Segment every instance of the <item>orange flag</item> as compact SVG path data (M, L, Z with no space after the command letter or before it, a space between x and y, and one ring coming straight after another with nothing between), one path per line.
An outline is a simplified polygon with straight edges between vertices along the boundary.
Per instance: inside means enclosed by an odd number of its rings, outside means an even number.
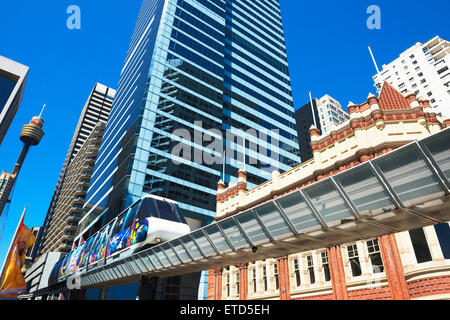
M26 283L21 271L24 265L26 252L36 241L36 239L32 232L23 224L24 219L24 215L23 215L18 228L16 234L6 261L4 265L4 268L0 283L0 299L17 299L15 298L26 291Z

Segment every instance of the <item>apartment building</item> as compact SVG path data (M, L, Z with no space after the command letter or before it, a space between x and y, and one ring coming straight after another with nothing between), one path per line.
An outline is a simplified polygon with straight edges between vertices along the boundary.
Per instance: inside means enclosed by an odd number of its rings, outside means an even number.
M443 113L450 114L450 42L437 36L432 39L424 43L419 42L405 51L395 60L388 64L384 64L381 71L373 77L378 94L382 88L382 84L386 81L398 88L405 95L408 91L414 93L419 97L428 100L438 116L442 116Z

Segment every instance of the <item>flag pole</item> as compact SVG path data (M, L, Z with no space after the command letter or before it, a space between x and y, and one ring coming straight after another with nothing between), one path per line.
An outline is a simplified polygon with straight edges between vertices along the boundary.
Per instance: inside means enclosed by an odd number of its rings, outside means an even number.
M370 46L368 46L369 51L373 61L378 75L380 72L380 70L379 69L376 61Z
M311 109L313 116L314 124L317 129L318 129L317 123L315 115L315 109L313 103L311 92L312 91L309 91L309 95L310 99Z
M6 256L3 262L3 263L0 274L0 283L2 282L4 269L7 261L9 257L11 252L10 252L13 246L19 231L22 224L23 224L25 215L27 208L27 206L25 206L25 207L18 225L15 232L14 236L12 240Z

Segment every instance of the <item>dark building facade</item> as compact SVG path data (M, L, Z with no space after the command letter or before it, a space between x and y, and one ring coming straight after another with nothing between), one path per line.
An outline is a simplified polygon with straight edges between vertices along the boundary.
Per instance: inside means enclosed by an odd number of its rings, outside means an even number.
M297 127L298 139L299 143L300 155L302 162L306 161L313 158L313 155L311 145L310 127L314 125L313 112L312 114L311 102L310 102L303 106L295 112L295 118ZM318 100L313 98L312 102L314 107L314 112L319 132L322 132L321 125L318 110Z

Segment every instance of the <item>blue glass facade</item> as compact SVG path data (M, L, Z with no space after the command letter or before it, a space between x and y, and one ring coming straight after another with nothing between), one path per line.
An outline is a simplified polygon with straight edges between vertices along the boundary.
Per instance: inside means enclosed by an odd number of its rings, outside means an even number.
M202 224L208 223L215 215L216 182L221 178L222 165L208 165L185 162L178 166L172 162L173 132L178 129L184 129L194 134L195 129L206 134L206 130L215 129L239 134L240 130L254 129L268 135L268 142L280 141L278 150L251 135L247 142L247 162L252 158L258 160L257 164L247 165L250 187L256 186L271 177L271 172L264 170L264 163L272 162L272 167L282 171L288 170L300 162L288 65L280 9L278 1L261 0L257 1L185 0L145 0L143 4L121 76L116 97L107 126L87 198L87 208L92 211L107 211L102 222L107 223L119 212L147 192L176 200L187 213L187 217L197 220ZM226 181L235 181L242 164L242 147L238 139L223 142L232 153L227 155ZM270 150L267 156L250 151L250 143L260 144ZM194 149L213 153L206 142L201 145L193 141ZM273 162L271 152L278 155L278 161ZM200 126L194 121L202 121ZM275 134L269 130L279 130Z
M247 163L252 159L258 160L247 165L249 187L253 187L271 178L272 170L286 171L300 162L291 88L279 0L144 0L121 75L115 99L86 199L88 214L101 216L97 226L108 223L122 210L146 194L153 194L178 201L192 227L200 226L211 222L215 215L217 183L222 177L222 164L209 165L180 159L181 164L175 165L172 150L176 144L174 131L182 129L194 136L196 131L207 135L209 129L219 130L224 138L227 131L239 135L241 130L253 129L268 136L269 145L260 138L248 136L246 147ZM221 141L227 149L226 182L235 182L242 164L242 140L234 139ZM193 147L193 154L200 152L213 154L217 151L209 148L210 142L196 141L183 141ZM266 155L251 150L251 145L260 145L269 150ZM275 141L279 141L279 146L274 146Z
M223 128L231 131L255 129L259 132L267 132L269 137L268 141L273 144L276 139L280 147L266 146L276 154L277 161L271 167L283 172L295 166L300 162L296 129L291 85L279 1L266 0L250 1L243 0L235 1L227 0L225 4L226 12L223 108ZM259 161L257 165L250 165L246 167L249 176L250 188L260 184L271 177L271 170L265 170L261 163L269 163L263 154L253 154L247 149L246 154ZM231 161L231 166L227 167L227 174L231 176L232 182L242 164ZM237 154L241 148L237 145L235 159L241 159L242 155ZM249 139L254 143L261 144L260 140ZM279 130L278 135L266 130ZM233 145L232 140L226 143ZM269 152L267 156L274 158Z

